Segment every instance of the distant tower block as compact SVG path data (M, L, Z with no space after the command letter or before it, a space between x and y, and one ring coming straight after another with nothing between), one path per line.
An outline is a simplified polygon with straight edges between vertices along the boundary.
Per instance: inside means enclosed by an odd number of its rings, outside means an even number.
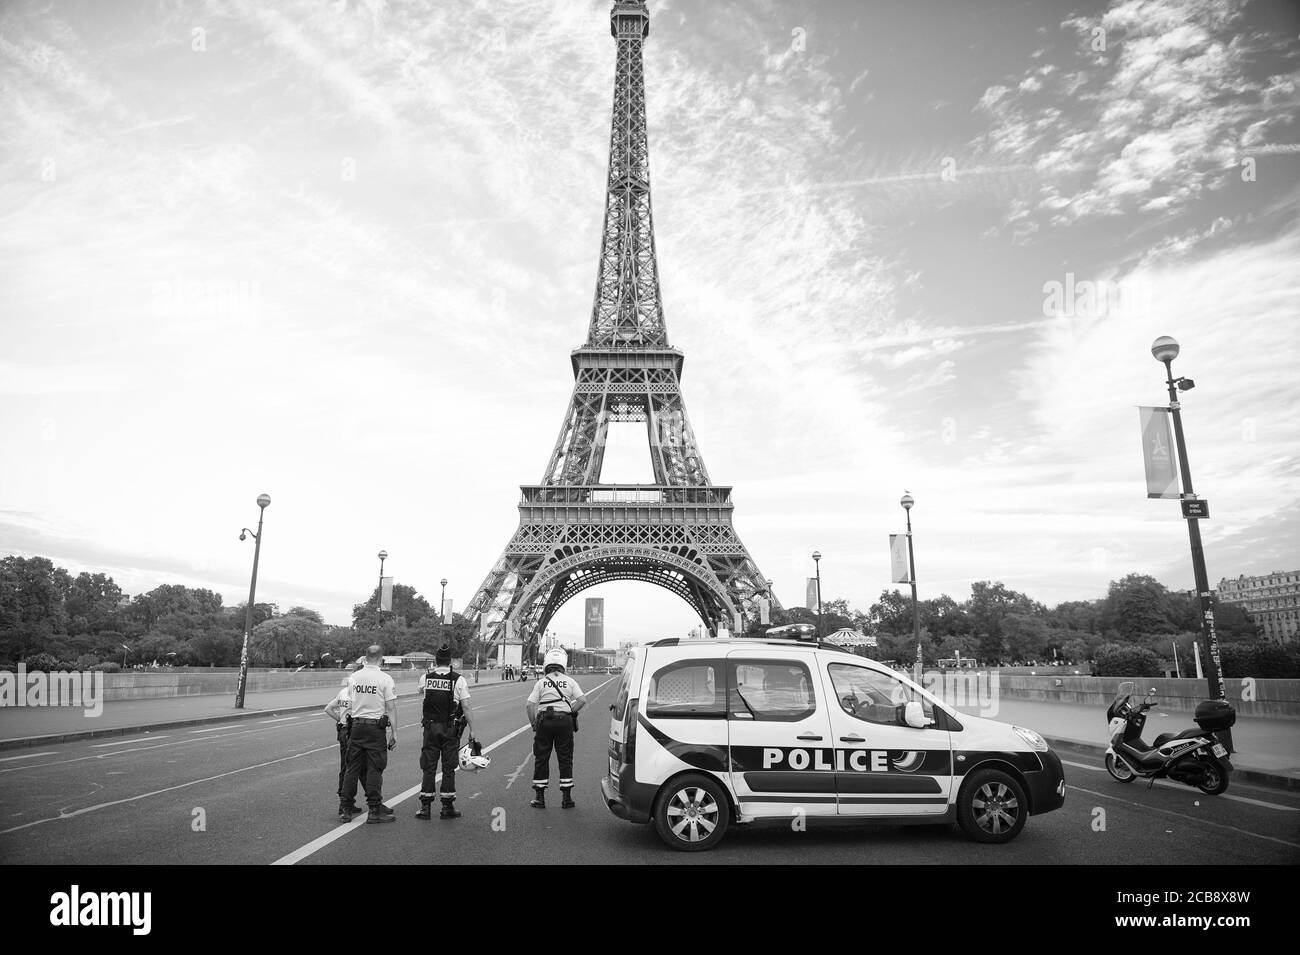
M731 487L712 485L686 411L680 386L684 358L680 350L669 346L661 300L652 218L641 44L650 30L645 2L615 2L610 16L617 52L606 203L594 303L586 343L570 354L575 389L540 484L523 486L518 529L468 605L465 614L481 616L481 632L492 641L517 634L531 652L559 607L585 589L614 580L641 580L675 592L693 608L710 634L759 617L759 599L769 595L766 581L732 527ZM610 422L644 423L655 483L648 485L601 484L603 455Z

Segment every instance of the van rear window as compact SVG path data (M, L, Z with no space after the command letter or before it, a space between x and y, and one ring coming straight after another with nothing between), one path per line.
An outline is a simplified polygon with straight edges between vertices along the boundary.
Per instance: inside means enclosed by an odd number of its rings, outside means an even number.
M721 660L685 660L663 667L653 675L644 711L648 717L697 719L704 718L726 718L726 697L723 679L723 665Z
M628 702L634 662L630 659L624 667L614 707L613 719L620 721L624 719Z

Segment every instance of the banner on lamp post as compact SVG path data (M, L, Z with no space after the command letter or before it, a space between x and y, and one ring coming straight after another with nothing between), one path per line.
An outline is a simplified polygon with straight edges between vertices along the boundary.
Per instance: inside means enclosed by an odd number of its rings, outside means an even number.
M770 601L766 598L758 598L757 601L760 617L760 624L765 626L770 624Z
M380 588L380 604L379 608L381 612L391 612L393 599L393 577L382 577Z
M453 600L447 599L443 601L442 616L442 624L447 625L452 624L453 610Z
M806 608L815 611L818 605L818 583L815 577L807 578L806 591Z
M891 582L900 583L910 582L908 551L908 539L906 534L890 534Z
M1148 498L1163 499L1178 499L1180 495L1169 412L1166 408L1140 406L1139 410L1144 464Z

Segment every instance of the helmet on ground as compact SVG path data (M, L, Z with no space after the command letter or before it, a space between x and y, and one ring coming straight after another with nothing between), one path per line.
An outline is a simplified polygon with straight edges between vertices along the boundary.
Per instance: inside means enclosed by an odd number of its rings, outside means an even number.
M567 654L562 648L556 647L547 651L544 656L544 668L548 669L554 665L567 670Z
M491 762L490 757L482 754L482 745L476 740L472 740L459 751L459 768L464 771L476 771L488 768Z

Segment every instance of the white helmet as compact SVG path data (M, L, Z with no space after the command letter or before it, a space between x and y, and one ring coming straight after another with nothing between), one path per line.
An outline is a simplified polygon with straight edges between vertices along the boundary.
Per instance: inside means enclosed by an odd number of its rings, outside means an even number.
M547 651L544 656L544 668L553 665L558 665L562 668L567 669L567 653L561 647L556 647Z
M464 771L476 771L488 768L491 762L490 757L481 754L481 745L476 741L472 741L459 750L459 768Z

